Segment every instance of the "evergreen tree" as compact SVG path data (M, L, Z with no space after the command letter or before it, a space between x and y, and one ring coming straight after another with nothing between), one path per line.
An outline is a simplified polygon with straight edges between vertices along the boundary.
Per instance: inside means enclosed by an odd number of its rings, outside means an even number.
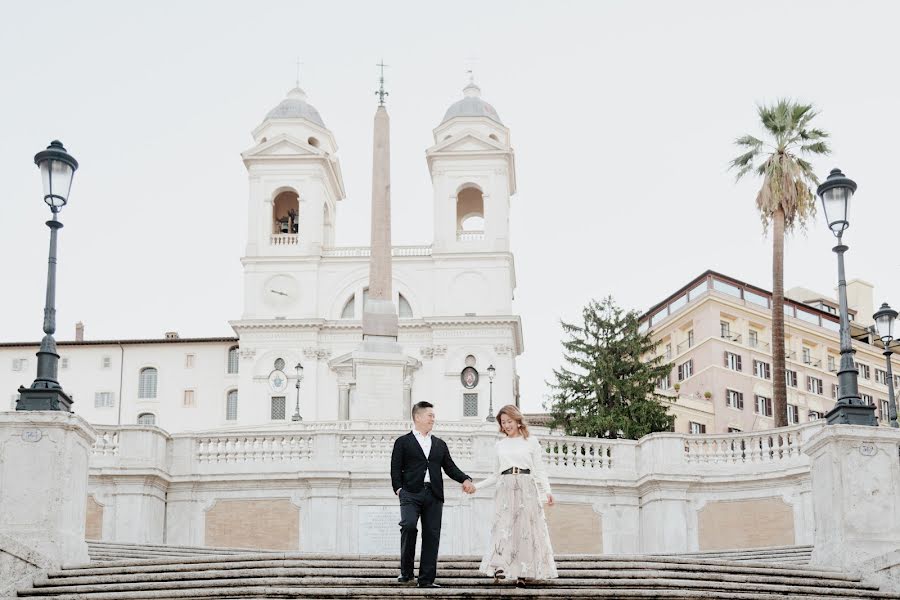
M567 435L637 439L650 433L670 430L675 418L659 400L662 396L655 392L657 380L671 372L671 363L663 363L663 356L656 356L657 343L653 342L649 332L643 333L639 330L638 312L620 309L610 296L601 301L592 300L582 311L583 325L560 322L567 337L563 342L565 364L554 371L555 383L549 383L552 393L545 404L552 417L551 427L563 428Z

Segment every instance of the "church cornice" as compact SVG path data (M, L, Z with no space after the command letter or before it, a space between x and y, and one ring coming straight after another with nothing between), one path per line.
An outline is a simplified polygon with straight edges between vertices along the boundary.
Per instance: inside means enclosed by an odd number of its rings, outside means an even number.
M307 143L288 134L281 133L256 146L241 153L244 164L248 170L253 166L259 164L282 164L315 163L322 165L327 175L327 181L335 198L342 201L346 196L342 176L337 158ZM294 148L295 152L287 154L275 154L269 152L273 147L286 143Z

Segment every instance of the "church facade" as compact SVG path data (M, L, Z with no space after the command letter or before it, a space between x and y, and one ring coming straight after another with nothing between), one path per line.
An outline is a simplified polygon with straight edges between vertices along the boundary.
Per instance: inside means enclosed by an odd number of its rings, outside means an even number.
M244 313L231 322L235 337L185 339L170 331L161 339L83 340L59 342L61 383L75 398L74 410L89 422L102 425L154 424L172 433L248 427L280 427L300 416L301 422L407 419L411 402L433 401L440 421L484 421L490 410L519 400L516 358L523 350L521 319L511 309L516 282L513 256L510 251L509 210L516 189L515 162L508 128L503 125L496 110L481 98L479 87L471 81L434 131L434 143L425 153L433 184L434 219L431 244L392 247L392 300L399 318L397 339L403 354L402 396L383 406L366 405L356 392L357 372L352 356L362 340L362 319L368 296L371 247L335 247L338 208L345 196L337 142L301 88L292 89L252 133L255 144L242 154L249 178L246 249L243 258ZM32 380L37 343L4 343L0 345L0 384L10 391Z

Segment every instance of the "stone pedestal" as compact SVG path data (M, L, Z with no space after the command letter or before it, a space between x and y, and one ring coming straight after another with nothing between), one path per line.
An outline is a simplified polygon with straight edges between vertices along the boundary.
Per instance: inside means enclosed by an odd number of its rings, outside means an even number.
M900 431L891 428L845 425L832 425L824 428L810 439L804 447L804 452L810 457L812 490L815 518L815 534L813 564L840 568L852 571L860 570L869 559L897 550L900 545L900 511L896 510L900 491Z
M27 545L59 565L88 562L85 526L89 458L96 433L88 423L73 413L57 411L21 411L0 413L0 526L0 532Z
M400 352L400 347L394 342L374 342L366 340L360 349L353 354L353 367L357 389L350 404L350 419L356 420L360 419L371 420L393 419L397 420L408 418L409 409L405 406L404 381L407 357Z

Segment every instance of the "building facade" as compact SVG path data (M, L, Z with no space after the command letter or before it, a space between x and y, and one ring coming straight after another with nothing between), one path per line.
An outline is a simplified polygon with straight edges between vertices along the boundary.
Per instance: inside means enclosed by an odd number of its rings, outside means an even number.
M74 410L92 424L155 424L170 432L280 425L299 413L303 421L354 420L356 375L351 356L362 338L362 313L367 299L370 247L335 247L338 208L345 195L337 142L303 91L296 87L252 132L254 145L242 154L249 178L246 249L243 258L244 303L242 315L231 322L234 338L182 339L173 332L158 340L60 341L60 382L75 399ZM516 189L515 162L509 133L495 109L481 98L478 86L470 82L433 132L434 144L425 151L433 186L434 219L431 244L393 247L393 301L399 316L399 342L406 357L402 400L379 409L385 419L408 419L410 403L425 399L435 403L440 420L484 421L492 396L495 407L518 402L517 356L523 351L521 319L513 313L512 300L516 285L514 259L510 251L509 210ZM0 385L11 392L33 380L37 343L4 343L0 345ZM298 363L304 367L298 398L296 384ZM489 364L497 370L492 385L486 374Z
M658 392L666 397L676 420L675 431L693 433L722 433L771 429L774 425L772 399L771 292L722 274L708 270L650 309L641 317L643 330L650 330L658 344L658 353L674 366L669 376L658 381ZM792 425L819 419L833 407L837 399L837 372L840 361L838 305L836 301L802 288L794 288L785 293L785 331L788 422ZM858 280L848 282L851 328L862 399L876 406L876 416L882 424L888 423L888 396L886 364L881 346L869 329L873 309L871 284ZM900 373L900 361L894 359L893 372ZM895 375L895 385L900 384L900 376Z

